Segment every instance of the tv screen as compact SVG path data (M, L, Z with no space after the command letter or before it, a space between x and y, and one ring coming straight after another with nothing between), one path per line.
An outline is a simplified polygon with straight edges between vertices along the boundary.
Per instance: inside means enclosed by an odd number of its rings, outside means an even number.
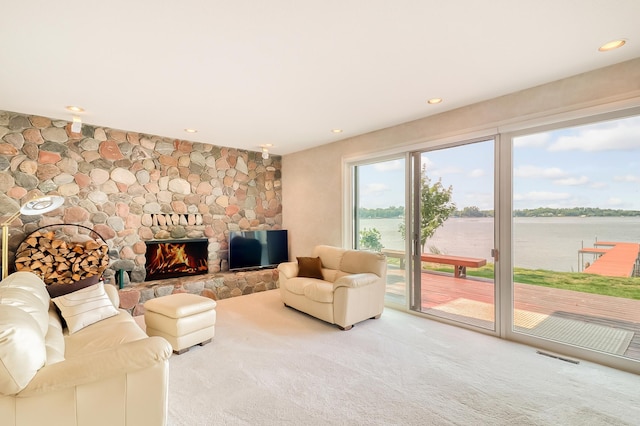
M286 230L260 230L256 231L229 231L229 270L233 271L238 270L268 268L276 267L280 263L289 261L288 248L288 236Z

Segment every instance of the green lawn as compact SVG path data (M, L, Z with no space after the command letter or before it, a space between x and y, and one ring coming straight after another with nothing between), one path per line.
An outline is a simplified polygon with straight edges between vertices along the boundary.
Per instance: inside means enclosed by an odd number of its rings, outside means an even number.
M640 300L640 277L621 278L615 277L607 277L583 273L575 273L525 269L516 267L514 271L514 282L596 294ZM494 275L494 264L489 264L480 268L467 268L467 276L479 277L493 279ZM441 265L436 267L431 264L423 264L423 268L435 271L453 273L453 267Z

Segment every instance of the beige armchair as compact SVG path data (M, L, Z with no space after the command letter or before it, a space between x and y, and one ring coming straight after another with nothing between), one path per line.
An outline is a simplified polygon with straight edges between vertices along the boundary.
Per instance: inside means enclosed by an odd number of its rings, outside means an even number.
M314 247L312 256L307 258L298 258L298 262L287 262L279 265L279 285L282 301L288 306L330 323L338 325L342 330L350 330L355 323L371 318L379 318L383 311L387 268L386 259L383 254L365 251L349 250L323 245Z

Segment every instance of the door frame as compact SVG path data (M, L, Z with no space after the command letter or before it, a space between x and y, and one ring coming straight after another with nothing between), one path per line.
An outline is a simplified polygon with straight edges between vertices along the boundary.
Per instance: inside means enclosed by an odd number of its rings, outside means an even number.
M406 184L411 188L410 213L408 220L411 226L406 228L411 230L406 234L411 235L411 241L407 244L411 251L411 260L410 264L411 272L411 299L409 308L412 312L429 318L467 328L490 335L503 336L503 317L504 313L500 303L502 299L501 284L500 239L501 231L498 225L500 217L498 210L500 204L500 155L499 144L500 138L498 134L492 134L466 139L462 138L444 143L435 144L410 152L410 170L411 180ZM420 228L420 192L419 188L422 170L422 164L421 157L423 153L470 145L477 143L489 141L493 140L493 207L494 211L493 226L493 249L495 254L494 261L494 290L493 294L494 318L494 326L493 330L433 315L422 311L421 253L419 232Z
M500 166L500 173L504 176L501 189L504 201L500 207L501 220L500 227L503 232L500 244L509 255L503 257L503 263L501 269L502 276L508 278L504 284L500 286L501 298L506 301L500 309L504 319L501 326L501 336L508 340L514 341L555 353L610 366L622 370L640 374L640 361L635 360L615 355L603 353L518 332L513 330L513 252L514 248L512 243L513 233L513 141L515 137L612 120L633 116L640 116L640 106L632 107L602 112L601 108L586 111L581 114L560 115L541 121L508 126L499 136L501 138L500 155L503 160Z
M342 239L344 248L354 249L358 247L359 243L356 236L357 221L355 209L359 198L357 193L358 179L355 171L357 167L376 164L396 160L404 160L405 166L404 174L405 188L405 193L404 197L405 203L405 228L407 225L407 214L408 208L406 204L409 194L410 189L407 184L409 153L398 150L384 153L377 156L356 157L350 158L343 158L344 182L344 187L349 189L343 193L345 193L343 209L343 228ZM406 282L406 287L404 304L400 304L390 301L385 298L385 305L397 309L407 312L410 298L410 282ZM411 279L406 275L410 268L411 259L408 255L405 259L405 273L407 280ZM405 238L405 253L409 253L407 240Z
M391 156L406 155L406 165L411 164L409 153L434 147L445 147L460 141L494 137L496 145L495 193L498 198L495 210L499 252L499 266L496 271L496 306L500 306L496 313L496 333L488 333L484 329L472 328L477 332L497 335L501 338L552 351L613 367L622 370L640 374L640 362L602 355L595 352L578 349L518 333L512 331L513 316L512 267L512 158L511 137L549 128L574 124L584 124L609 117L614 118L640 114L640 97L628 98L595 105L585 105L581 108L551 111L547 114L524 117L519 117L501 122L495 122L474 131L463 131L459 134L438 136L433 139L420 139L390 149L386 149L342 157L343 183L342 225L343 247L350 247L353 228L351 212L349 206L353 206L353 184L350 171L351 166L358 162L371 162L380 161ZM411 297L407 297L407 306L389 306L411 314L427 317L409 308ZM412 200L411 188L406 187L406 199ZM410 229L409 215L405 215L405 226ZM463 324L458 323L454 325L464 328L470 328ZM409 256L407 263L410 267L413 256ZM446 319L428 317L446 323ZM406 244L407 253L411 250L411 244ZM407 166L406 172L409 177L412 171ZM408 279L413 279L410 273Z

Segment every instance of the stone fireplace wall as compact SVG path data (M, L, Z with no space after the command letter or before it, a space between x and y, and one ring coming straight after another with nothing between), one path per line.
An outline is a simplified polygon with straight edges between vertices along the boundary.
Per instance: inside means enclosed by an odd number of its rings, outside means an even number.
M272 155L268 160L261 159L261 153L84 124L80 134L72 133L70 122L0 110L0 217L6 218L28 200L41 195L62 195L66 201L61 208L41 216L24 216L13 223L10 229L10 264L17 247L27 234L45 225L71 223L90 227L100 234L109 246L110 265L105 274L106 281L113 280L116 270L125 269L125 285L135 287L145 280L145 240L157 239L207 238L209 274L227 271L227 238L229 230L280 229L282 224L281 157Z

